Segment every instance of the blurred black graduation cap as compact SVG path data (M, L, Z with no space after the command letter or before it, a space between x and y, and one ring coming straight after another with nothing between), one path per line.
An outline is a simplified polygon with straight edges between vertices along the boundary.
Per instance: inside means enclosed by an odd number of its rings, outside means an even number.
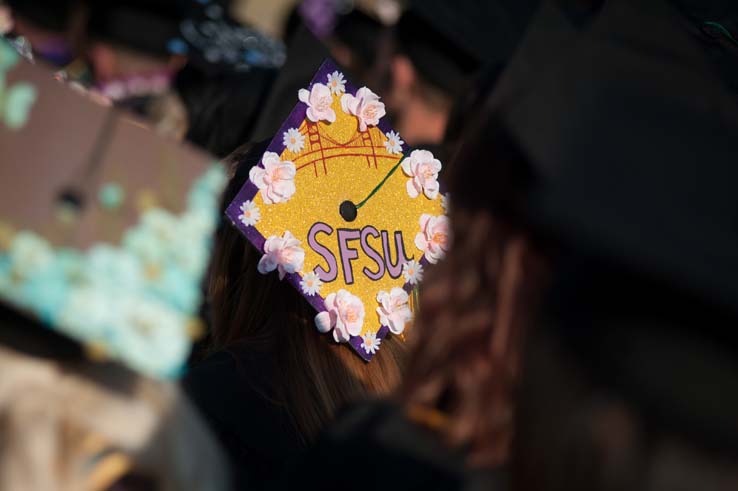
M380 22L361 10L354 8L349 12L338 17L336 25L332 35L341 43L349 47L352 51L360 60L362 64L369 67L374 64L378 56L379 44L379 38L382 32L385 28Z
M574 353L608 383L620 390L654 422L707 445L738 450L738 343L735 326L738 318L738 228L738 201L735 194L738 123L738 104L716 68L684 27L684 17L666 2L607 1L589 27L556 60L539 73L529 90L503 111L504 125L538 175L527 212L529 219L562 246L547 317Z
M734 92L738 92L738 2L731 0L671 0L672 4L683 14L688 24L688 29L692 36L701 46L705 54Z
M661 1L637 6L627 1L608 3L589 31L538 79L534 88L504 114L506 125L542 179L533 209L536 219L561 236L591 246L728 305L738 308L738 289L733 288L733 278L738 271L738 236L734 233L738 215L734 191L738 168L729 164L736 156L735 139L738 129L738 103L680 25L678 15Z
M315 37L305 25L301 25L294 34L287 48L286 60L268 96L261 115L252 135L251 141L258 141L271 139L292 110L294 103L294 95L302 88L306 87L311 81L316 69L329 55L327 48Z
M166 56L170 54L168 47L169 41L179 35L179 26L181 21L185 19L192 7L187 1L181 0L106 0L90 2L89 7L89 20L88 29L89 35L95 38L124 46L155 56Z
M535 13L524 35L509 62L504 66L488 65L480 76L474 92L469 93L466 100L454 107L445 138L446 142L457 143L455 158L451 159L446 178L456 204L469 208L490 208L512 220L526 220L522 213L529 188L536 176L501 122L501 114L515 105L536 87L536 82L551 66L559 63L559 59L578 38L579 34L596 15L601 2L596 1L588 2L584 6L576 0L543 0ZM495 166L486 165L480 168L479 153L489 153L495 161ZM485 179L468 179L468 175L478 175L483 172ZM463 193L454 192L456 188L465 189Z
M15 14L25 18L42 28L57 32L63 31L67 28L74 9L82 3L81 0L5 0L5 3L9 5Z
M450 94L457 94L469 84L470 79L486 64L504 64L510 58L539 2L538 0L462 0L450 2L443 0L413 0L396 26L399 49L409 57L420 74L426 81Z

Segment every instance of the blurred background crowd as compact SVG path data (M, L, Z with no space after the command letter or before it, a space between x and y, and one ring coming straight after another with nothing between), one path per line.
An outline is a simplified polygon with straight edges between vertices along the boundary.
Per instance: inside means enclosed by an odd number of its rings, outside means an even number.
M582 491L738 490L738 81L738 2L728 0L0 0L0 255L0 491L308 489ZM410 330L386 338L370 363L315 331L313 308L292 286L262 272L261 255L223 215L261 160L325 58L331 58L351 82L378 93L401 146L428 150L444 165L438 176L451 229L443 235L444 260L426 265ZM187 342L160 331L172 316L124 296L141 287L101 243L120 243L143 259L140 276L153 280L145 298L167 298L187 320ZM56 257L62 276L34 276L67 229L53 227L50 218L83 224L74 250L96 250L93 270ZM139 336L121 341L98 334L120 303ZM78 284L84 275L83 309L62 315L59 289ZM115 231L136 221L115 211L134 190L143 225L130 232ZM91 206L90 190L97 171L127 187L102 186ZM186 368L169 372L168 356L186 358ZM42 96L13 74L22 71L36 81ZM185 213L179 222L159 210L159 204ZM204 162L220 161L208 174L193 170Z

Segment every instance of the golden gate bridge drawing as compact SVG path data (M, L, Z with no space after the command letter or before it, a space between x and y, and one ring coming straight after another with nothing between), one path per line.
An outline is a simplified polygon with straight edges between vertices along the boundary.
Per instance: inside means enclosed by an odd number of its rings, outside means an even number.
M384 142L386 138L381 130L376 127L370 127L364 132L358 132L348 141L344 143L339 142L328 133L325 126L305 120L298 130L306 137L306 149L293 159L297 171L312 167L316 177L320 174L318 169L322 169L323 175L328 175L328 161L335 159L344 159L348 157L362 157L366 160L367 168L373 168L378 169L380 162L394 165L402 156L389 154L384 147Z

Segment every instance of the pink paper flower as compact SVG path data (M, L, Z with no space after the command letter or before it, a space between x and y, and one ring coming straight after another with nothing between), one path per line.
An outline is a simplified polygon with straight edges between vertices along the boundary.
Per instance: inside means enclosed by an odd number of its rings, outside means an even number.
M366 131L368 126L374 126L378 124L380 119L386 114L384 103L380 102L378 96L366 87L362 87L357 92L355 96L350 94L344 94L341 98L341 106L343 111L357 117L359 124L359 130L362 132Z
M409 307L408 302L409 297L406 291L401 288L395 287L388 293L385 291L380 291L377 296L377 301L381 304L377 309L381 325L388 327L393 334L401 334L404 330L405 326L412 318L412 313Z
M262 274L267 274L277 269L281 281L287 273L291 274L298 272L302 269L304 263L305 251L300 246L301 242L294 237L289 231L285 231L282 237L274 236L270 236L266 241L264 247L264 254L258 263L257 270Z
M315 316L315 320L316 326L320 332L325 333L333 329L333 336L335 341L341 343L348 342L351 336L357 336L361 334L365 313L364 305L360 299L343 288L336 293L332 293L326 297L325 302L326 311L321 312Z
M308 105L306 113L307 118L314 123L322 120L331 123L336 120L336 115L331 106L333 101L330 89L325 85L318 83L314 83L310 91L301 88L298 92L298 97L300 101Z
M416 235L415 242L416 247L424 252L424 256L430 264L436 264L439 260L443 258L450 245L450 234L448 217L444 216L434 216L427 214L423 214L420 219L420 224L421 232Z
M432 153L426 150L413 150L408 157L404 159L401 165L403 172L408 176L412 178L407 181L406 189L410 198L417 198L422 192L428 199L434 199L438 196L439 190L438 175L442 167L441 162L434 157Z
M255 184L260 191L263 200L266 205L286 202L296 191L294 180L296 169L294 163L290 161L281 161L279 155L273 152L266 152L262 158L263 168L256 166L251 169L249 175L250 180Z

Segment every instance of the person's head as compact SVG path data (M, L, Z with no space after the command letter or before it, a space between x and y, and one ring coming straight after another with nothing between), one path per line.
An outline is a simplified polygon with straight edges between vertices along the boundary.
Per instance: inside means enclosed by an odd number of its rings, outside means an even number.
M210 275L210 297L212 312L212 350L226 350L237 346L266 354L274 363L276 378L274 385L278 404L286 408L303 440L311 441L341 406L349 402L390 393L399 383L405 356L405 346L401 340L393 337L383 340L381 349L370 362L365 362L345 345L336 344L327 336L320 335L315 328L315 311L293 287L278 278L276 274L264 275L256 270L261 255L236 228L224 223L217 233ZM259 162L266 148L266 143L242 146L226 160L232 167L233 175L224 193L224 207L234 199L248 177L249 170Z
M470 88L480 70L486 65L504 65L512 54L538 2L529 0L510 2L503 0L488 1L466 0L458 2L433 0L412 2L397 24L395 30L395 45L386 76L385 102L399 132L409 145L441 143L454 102Z
M170 0L110 0L110 1L90 3L87 27L88 44L87 55L92 65L95 81L99 84L133 75L146 74L174 69L181 62L168 51L168 42L179 35L179 23L184 17L186 11L175 2Z
M380 82L380 74L388 60L390 52L391 29L358 8L355 8L348 13L338 16L335 27L330 35L325 41L331 53L332 57L354 77L364 85L375 88Z
M387 87L384 98L388 111L401 135L409 145L440 143L446 130L447 121L455 98L470 77L474 69L478 67L473 58L461 51L455 54L456 44L436 30L432 23L410 10L403 15L395 29L395 48L392 53L385 77ZM450 73L456 76L445 77Z
M273 69L255 67L244 73L229 72L212 74L190 63L177 73L174 83L175 91L183 103L187 112L188 128L186 135L187 140L207 150L218 158L224 158L238 147L243 141L249 141L257 119L272 83L276 76L277 71Z
M403 402L411 412L418 407L441 410L446 416L441 432L449 444L469 447L471 464L498 465L506 460L512 435L512 396L517 376L522 336L547 282L546 260L518 213L521 200L533 180L527 160L499 123L495 114L487 108L475 127L469 128L447 176L451 195L450 216L453 232L453 244L445 259L428 273L427 286L421 290L419 314L415 326L417 333L401 394Z

